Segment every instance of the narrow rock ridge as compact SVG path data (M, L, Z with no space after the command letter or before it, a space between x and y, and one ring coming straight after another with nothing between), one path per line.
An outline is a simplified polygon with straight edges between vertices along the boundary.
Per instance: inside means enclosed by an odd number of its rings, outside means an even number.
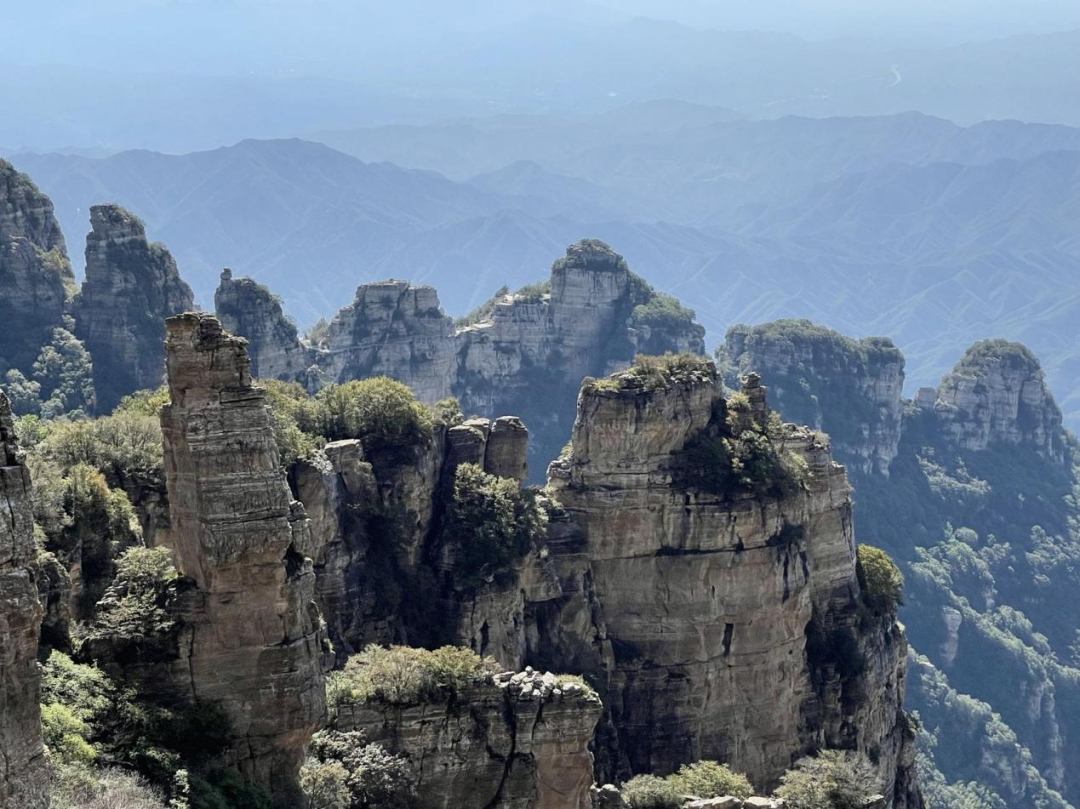
M314 357L301 342L295 325L284 314L279 300L264 286L248 278L234 278L231 270L227 268L221 273L221 282L215 294L216 313L224 328L231 333L243 336L248 339L252 375L258 378L274 378L307 383L307 376Z
M136 390L159 387L164 379L164 318L195 308L193 293L180 276L176 263L164 245L148 243L144 225L138 218L117 205L98 205L90 208L91 230L86 239L86 277L80 293L72 303L76 335L85 343L94 360L94 382L100 409L110 411L123 396Z
M565 596L537 608L536 647L546 666L584 671L606 685L601 690L613 734L599 751L603 779L630 772L671 772L681 764L707 758L726 761L767 792L799 756L824 746L872 751L879 762L879 788L895 809L921 806L913 781L913 741L902 710L907 644L893 614L861 624L849 486L843 469L810 429L782 427L782 451L800 459L805 472L799 485L761 493L709 490L686 476L701 438L723 432L727 406L715 368L704 360L696 369L676 372L661 382L630 372L584 387L579 400L571 452L550 465L548 485L568 515L565 524L553 524L549 546ZM814 637L850 637L866 667L859 677L848 677ZM745 380L743 392L752 405L764 406L764 391L754 377ZM567 626L576 628L577 650L558 639Z
M27 176L16 171L10 163L0 159L0 324L0 378L10 369L15 368L28 375L42 345L50 341L53 328L64 326L65 303L75 284L64 241L49 198L39 190Z
M901 396L904 377L904 357L887 337L855 340L803 320L785 320L752 327L739 325L729 329L718 356L730 383L739 375L756 370L770 388L771 397L786 419L828 432L835 456L858 472L888 475L889 466L898 453L903 413Z
M386 374L410 386L420 400L428 404L456 395L465 413L494 417L504 413L517 413L533 430L532 455L542 466L555 456L570 432L577 389L583 376L604 374L628 364L637 353L704 352L704 328L692 322L693 312L679 309L681 320L650 317L649 306L663 297L630 271L624 259L602 242L584 241L568 247L566 256L554 263L548 283L516 294L501 294L484 305L476 323L460 328L442 310L434 288L393 281L360 285L353 303L342 309L330 324L325 342L310 352L310 360L297 360L308 350L282 324L281 310L266 302L273 299L265 289L258 294L255 308L266 313L260 322L241 323L238 316L222 314L253 342L256 357L290 358L288 363L272 359L282 378L297 379L296 366L316 362L320 373L302 378L310 386ZM233 312L236 283L252 283L224 278L219 293L227 312Z
M186 656L174 665L174 678L189 682L192 698L221 704L232 725L228 760L248 781L267 790L281 808L296 805L296 779L308 741L325 719L324 651L310 558L311 531L303 506L293 500L279 462L264 391L251 383L245 341L224 332L216 318L207 314L188 313L168 319L166 359L171 402L162 412L166 476L172 520L172 537L179 571L193 580L197 588L183 619L191 635Z
M921 394L919 402L924 409L932 407L945 434L962 449L980 451L995 444L1030 447L1045 458L1059 464L1065 464L1066 454L1061 412L1046 384L1038 359L1023 345L1002 340L980 341L972 346L949 374L944 377L936 392L936 397L931 407L928 394Z
M0 806L24 809L46 809L49 805L48 776L41 731L40 708L40 670L36 658L42 615L38 594L30 477L16 443L10 406L5 394L0 390Z
M485 807L489 809L589 809L594 760L589 748L602 710L599 700L590 688L530 669L496 674L450 699L405 706L376 703L344 703L338 707L333 726L339 731L363 731L371 742L381 744L392 753L405 754L417 769L414 773L423 809L458 809L462 807Z

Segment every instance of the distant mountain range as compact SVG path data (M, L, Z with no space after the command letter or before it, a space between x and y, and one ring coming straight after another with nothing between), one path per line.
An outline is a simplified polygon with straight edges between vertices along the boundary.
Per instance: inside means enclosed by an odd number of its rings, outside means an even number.
M145 218L150 235L168 244L204 307L209 305L223 265L268 284L302 325L337 312L361 282L393 277L435 285L448 312L462 315L504 284L517 287L541 278L566 245L584 237L601 238L615 246L645 278L693 307L715 343L732 323L805 316L852 335L885 334L895 338L908 358L909 388L936 381L975 339L998 336L1023 341L1040 355L1072 425L1080 428L1080 335L1073 326L1080 315L1080 129L1004 121L966 127L916 113L874 118L738 120L731 111L677 102L649 102L593 116L502 116L409 127L393 126L320 135L335 148L302 140L245 141L228 148L177 156L135 150L101 158L56 154L11 156L53 200L73 253L78 254L89 204L114 200Z

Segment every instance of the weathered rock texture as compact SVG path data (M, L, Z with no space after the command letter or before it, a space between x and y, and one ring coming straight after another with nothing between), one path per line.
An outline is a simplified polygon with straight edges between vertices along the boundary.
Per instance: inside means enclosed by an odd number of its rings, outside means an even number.
M40 720L40 671L36 659L42 616L35 571L36 549L33 534L30 476L16 444L10 406L4 393L0 390L0 806L24 809L45 809L49 804L47 775Z
M164 372L164 318L194 309L193 292L180 276L176 263L163 245L148 243L144 225L138 218L117 205L97 205L90 209L91 228L86 244L86 277L80 293L73 303L77 336L84 341L94 360L94 382L100 409L110 411L123 396L140 389L161 386Z
M323 644L311 562L311 529L302 504L293 501L279 461L263 389L252 386L244 340L225 333L214 316L188 313L167 320L167 367L171 402L162 412L166 474L178 570L193 580L196 588L183 619L187 629L186 655L173 667L177 677L187 677L192 698L221 704L231 722L229 761L251 782L266 789L280 806L295 806L295 779L311 735L324 721Z
M753 327L737 326L730 328L719 354L729 381L752 370L760 373L777 408L786 419L828 432L836 457L860 472L888 475L889 466L898 453L903 411L901 396L904 377L904 357L888 338L852 339L802 320L787 320Z
M627 373L604 385L586 386L579 399L571 453L549 467L549 485L568 515L565 525L553 525L550 547L565 595L536 609L535 643L543 665L584 671L606 685L601 691L615 736L607 741L611 770L664 773L698 759L720 759L745 772L759 788L769 790L800 755L824 746L873 751L880 763L880 786L895 807L920 806L908 772L913 752L903 712L906 642L892 615L861 621L848 482L844 470L808 429L785 428L782 449L805 460L805 481L781 494L704 490L686 477L694 441L723 429L725 402L712 364L658 386ZM831 652L840 637L866 666L854 677Z
M215 294L216 313L224 328L231 333L243 336L248 340L252 375L258 378L275 378L291 381L307 381L307 374L313 360L311 353L302 345L295 325L285 316L279 300L265 287L248 278L235 279L228 268L221 273L221 282Z
M14 367L27 375L42 345L50 341L53 329L62 326L65 302L74 287L74 278L66 252L65 244L49 198L39 191L27 176L18 172L6 161L0 160L0 325L0 375Z
M601 703L591 691L573 683L559 682L554 674L528 671L506 672L465 690L451 699L410 706L391 705L375 702L340 705L333 724L340 731L358 730L393 753L405 754L413 766L422 808L427 809L588 809L594 767L590 744L601 713Z
M519 415L534 433L530 448L537 471L556 455L569 436L577 390L582 378L625 367L637 353L704 352L704 330L692 322L693 314L656 292L630 271L624 259L601 242L587 241L573 245L553 267L549 282L537 291L501 295L486 304L477 323L460 329L442 310L435 289L396 281L361 285L352 304L342 309L330 324L325 344L311 354L320 371L305 378L309 385L381 375L393 377L410 386L420 400L430 404L449 396L457 396L465 413L493 417L506 412ZM262 319L254 313L246 323L235 317L236 332L252 339L256 356L274 357L281 374L260 370L261 375L297 379L295 370L305 349L293 333L282 327L280 311L264 301L270 294L261 292L256 310L267 312ZM234 310L235 285L241 283L224 278L218 294L228 312ZM653 317L651 308L663 300L669 301L668 317Z
M1000 340L980 342L971 347L938 387L934 408L943 430L956 445L965 450L983 451L994 444L1030 447L1049 460L1063 465L1065 457L1061 412L1049 391L1037 359L1025 346Z
M502 417L493 422L476 418L454 427L438 426L430 440L389 452L365 453L361 440L333 441L312 458L298 462L290 471L290 484L310 516L312 540L310 554L314 562L318 598L335 651L341 660L370 643L412 643L461 642L483 655L494 654L505 665L523 665L525 646L522 621L526 572L510 591L457 594L445 579L449 572L440 557L441 517L457 466L472 462L491 475L524 480L528 431L516 417Z

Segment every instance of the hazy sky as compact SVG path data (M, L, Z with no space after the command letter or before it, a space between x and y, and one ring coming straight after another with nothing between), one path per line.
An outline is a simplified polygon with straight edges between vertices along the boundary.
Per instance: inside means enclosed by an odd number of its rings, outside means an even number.
M908 44L937 45L1009 35L1080 27L1080 3L1075 0L753 0L469 0L452 4L441 0L120 0L54 0L20 3L0 1L0 30L5 30L5 51L0 60L23 64L66 63L135 71L162 70L209 74L283 70L331 71L349 65L424 53L431 43L462 32L515 24L539 14L598 24L616 24L636 15L675 20L693 26L735 30L753 28L794 33L809 38L854 36L901 40Z

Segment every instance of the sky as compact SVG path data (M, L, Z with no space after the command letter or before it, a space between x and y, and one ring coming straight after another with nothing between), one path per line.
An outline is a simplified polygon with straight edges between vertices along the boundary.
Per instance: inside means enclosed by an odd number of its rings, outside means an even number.
M932 46L1021 34L1080 28L1080 3L1075 0L748 0L466 0L452 4L441 0L122 0L56 0L29 2L0 1L0 30L5 30L5 51L0 61L17 64L83 64L113 70L182 72L209 75L282 72L335 73L423 53L448 37L515 24L539 14L589 24L613 24L639 15L726 30L756 29L791 33L807 38L861 37Z

